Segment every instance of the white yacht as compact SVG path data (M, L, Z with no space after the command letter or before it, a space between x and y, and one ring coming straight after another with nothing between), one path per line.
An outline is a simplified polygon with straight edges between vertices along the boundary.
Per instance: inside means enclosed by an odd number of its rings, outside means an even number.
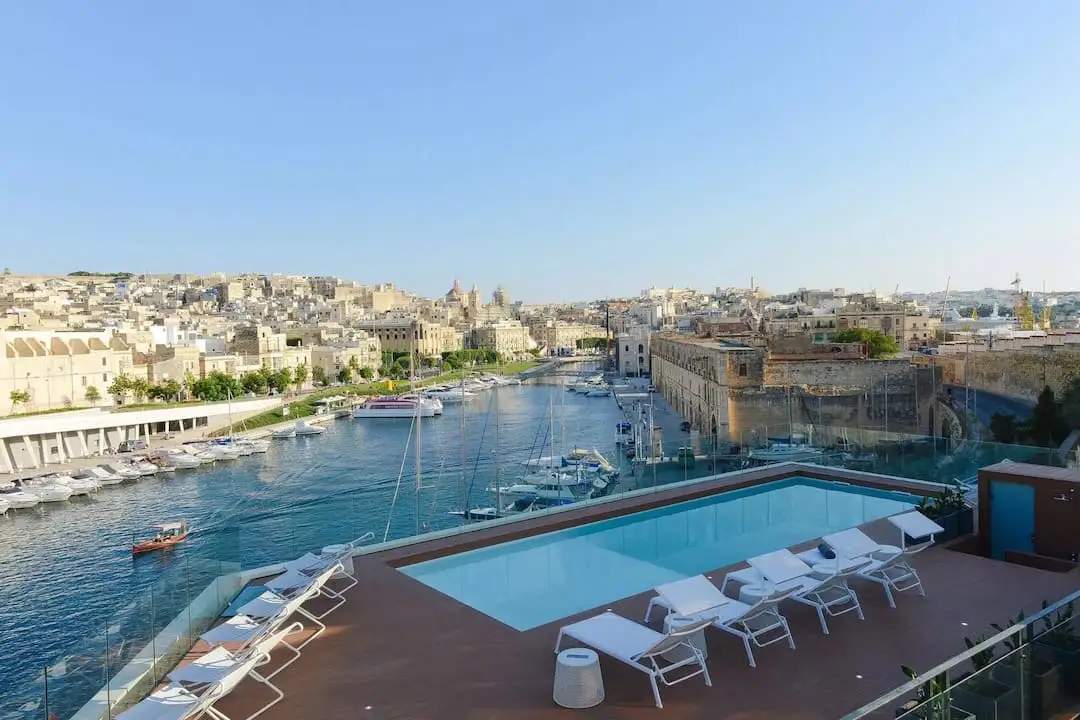
M611 395L612 391L609 386L603 384L599 384L586 390L584 393L587 397L606 397Z
M812 445L780 442L773 442L766 448L759 448L751 449L748 453L748 457L764 461L773 462L796 461L812 461L823 456L823 450Z
M324 426L316 425L304 420L297 420L294 427L295 435L298 436L306 436L317 435L325 433L326 429Z
M439 386L426 389L422 391L423 396L429 398L438 399L441 403L448 404L461 403L475 398L477 394L465 390L460 387Z
M141 457L132 457L128 461L132 469L139 473L140 476L148 476L156 474L159 470L158 466Z
M251 449L254 454L260 454L268 452L270 444L267 440L244 438L236 441L236 443Z
M74 494L70 488L58 483L46 481L30 480L24 482L22 486L26 492L37 497L42 503L53 502L62 502L67 500Z
M353 409L353 418L411 418L419 414L420 417L434 417L436 413L432 405L426 405L415 400L403 397L383 397L369 399L366 403Z
M27 492L20 488L6 488L0 490L0 497L11 509L24 509L36 506L41 502L40 498L36 495Z
M422 394L419 398L416 394L412 393L400 396L401 399L414 400L419 400L422 407L429 407L433 410L435 415L443 414L443 405L440 399L433 397L427 397Z
M271 433L271 437L275 439L288 439L295 438L297 433L295 426L291 425L290 426L278 429Z
M235 451L240 456L249 456L255 453L254 448L232 438L226 438L215 441L214 445Z
M215 461L226 460L234 460L241 456L240 450L216 443L208 443L203 448Z
M617 474L617 469L596 449L575 448L570 452L565 454L535 458L524 461L523 465L528 468L541 471L557 468L579 468L586 472L596 473Z
M115 486L121 484L124 480L124 478L116 474L108 472L99 467L89 467L72 476L78 478L95 479L103 486Z
M101 489L102 483L96 478L75 477L63 474L59 474L48 478L51 481L64 486L70 489L72 496L88 495Z
M198 467L202 464L202 460L199 458L178 448L159 449L155 455L155 459L159 466L172 467L179 469L190 469Z
M141 473L133 468L121 463L109 463L98 466L108 473L117 475L126 480L135 480L141 477Z
M206 464L215 462L216 458L213 454L207 451L203 445L196 443L194 444L185 444L181 446L180 450L186 454L198 460L200 464Z

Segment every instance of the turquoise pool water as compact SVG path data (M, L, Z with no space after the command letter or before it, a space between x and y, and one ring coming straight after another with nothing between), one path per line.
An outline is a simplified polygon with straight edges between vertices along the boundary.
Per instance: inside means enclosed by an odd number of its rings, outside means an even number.
M910 509L919 497L800 477L771 483L466 552L401 568L402 572L439 591L518 630L525 630L644 591L657 585L701 573Z

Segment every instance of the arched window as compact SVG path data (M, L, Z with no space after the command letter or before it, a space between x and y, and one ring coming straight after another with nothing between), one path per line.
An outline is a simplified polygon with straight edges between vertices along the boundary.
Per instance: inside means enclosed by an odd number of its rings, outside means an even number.
M639 343L637 352L640 354L644 352L644 345Z

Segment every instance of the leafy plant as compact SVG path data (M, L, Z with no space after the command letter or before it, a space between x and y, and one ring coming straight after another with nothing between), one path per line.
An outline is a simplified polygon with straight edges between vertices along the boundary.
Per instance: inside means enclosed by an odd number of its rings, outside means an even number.
M994 647L990 646L972 654L971 659L976 674L988 667L993 660L994 654ZM985 635L980 635L975 638L963 638L968 650L971 650L983 643L989 638Z
M948 516L967 508L964 489L950 487L946 489L937 497L924 497L916 507L920 512L929 518L934 519Z
M1003 626L996 623L991 624L992 629L999 634L1012 627L1022 624L1025 619L1025 614L1021 611L1016 618ZM1011 635L1003 641L1003 644L1010 653L1020 648L1022 644L1021 634L1018 632Z
M951 716L951 703L948 693L948 682L946 673L940 673L921 685L917 690L917 707L913 708L924 720L948 720ZM902 664L901 669L910 680L916 680L920 675L911 668Z
M1066 651L1073 651L1080 650L1080 638L1077 634L1074 624L1075 616L1074 604L1070 602L1055 612L1045 616L1042 620L1042 627L1041 638L1045 643ZM1043 611L1048 608L1049 603L1044 600L1042 604Z

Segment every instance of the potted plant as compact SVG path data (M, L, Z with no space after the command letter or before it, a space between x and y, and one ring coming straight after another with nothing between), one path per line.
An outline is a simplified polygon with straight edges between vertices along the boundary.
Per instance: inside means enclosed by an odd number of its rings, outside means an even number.
M924 498L916 508L923 514L938 523L945 531L936 536L936 542L946 542L970 534L974 531L974 510L967 504L963 490L959 488L947 488L941 495L931 498ZM905 543L914 544L916 540L906 536Z
M923 720L974 720L974 716L967 712L951 705L951 699L949 695L947 677L945 673L940 673L918 687L916 698L897 708L895 714L896 718L919 718ZM908 678L914 680L919 676L913 669L907 666L901 666L902 670Z
M961 676L952 687L952 694L956 705L972 713L980 720L1002 720L1008 718L1019 717L1019 697L1015 688L994 679L988 669L993 660L994 648L989 647L973 654L972 658L973 672ZM974 639L965 638L965 643L970 651L988 638L981 636Z
M1029 655L1027 669L1023 670L1014 663L1008 662L1000 662L992 669L991 674L994 679L1019 690L1021 698L1030 698L1031 717L1036 718L1046 717L1058 704L1061 681L1060 665L1054 660L1052 653L1038 652L1037 649ZM1004 645L1009 653L1019 649L1022 643L1018 634L1005 640ZM1007 627L1022 624L1026 616L1021 612L1013 622L1004 627L997 624L991 624L994 631L1001 634Z
M1080 694L1080 639L1075 630L1075 611L1073 603L1069 603L1057 611L1043 618L1041 629L1034 642L1035 652L1041 659L1060 665L1060 686L1070 695ZM1042 605L1044 610L1048 604L1045 600Z

